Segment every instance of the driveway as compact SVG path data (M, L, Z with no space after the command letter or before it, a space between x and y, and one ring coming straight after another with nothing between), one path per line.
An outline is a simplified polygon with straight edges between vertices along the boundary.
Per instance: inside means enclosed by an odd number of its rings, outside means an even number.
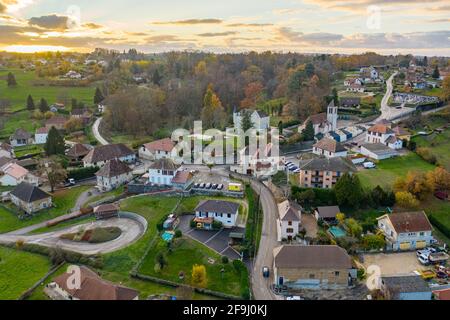
M311 238L315 238L317 235L318 228L317 221L313 215L311 214L302 214L301 219L301 225L306 231L306 235L304 236Z
M97 118L92 127L93 134L94 136L98 141L101 145L108 145L109 143L107 140L102 137L99 131L99 127L102 120L102 117L98 118L98 120Z
M391 253L367 254L363 255L363 264L366 269L371 265L375 265L380 267L381 274L386 275L407 274L412 273L417 270L422 270L427 268L419 263L416 257L416 252L400 252L398 253Z
M178 227L183 233L185 235L189 237L202 243L211 249L222 255L227 256L230 260L241 259L239 253L229 246L229 234L232 232L245 232L245 229L237 227L215 231L199 230L190 228L190 222L194 215L184 215L180 217L180 223Z

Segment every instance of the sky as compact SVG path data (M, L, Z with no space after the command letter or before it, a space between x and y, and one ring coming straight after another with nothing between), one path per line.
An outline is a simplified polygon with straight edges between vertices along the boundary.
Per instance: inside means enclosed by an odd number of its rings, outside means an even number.
M132 48L148 53L176 50L199 50L217 52L271 51L317 53L359 53L374 51L383 54L411 53L417 55L450 56L450 0L346 0L193 0L125 0L0 0L0 50L27 52L52 50L89 52L98 47L125 50Z

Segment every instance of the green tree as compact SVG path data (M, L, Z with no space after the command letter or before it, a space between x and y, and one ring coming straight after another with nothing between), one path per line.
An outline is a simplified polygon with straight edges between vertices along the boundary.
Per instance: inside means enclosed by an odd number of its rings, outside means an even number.
M283 133L283 122L281 121L280 120L278 124L279 134L282 135Z
M98 105L99 104L104 100L104 97L100 89L97 87L95 92L94 99L94 104Z
M39 110L43 113L44 113L50 110L47 102L44 98L41 98L39 106Z
M242 113L241 125L243 132L245 132L253 127L254 124L252 123L251 116L251 112L247 110L243 110Z
M65 151L65 145L64 140L63 138L55 127L52 127L49 131L48 137L45 146L44 144L44 149L47 155L47 156L56 155L63 155Z
M31 95L28 95L27 100L27 109L31 111L35 109L35 106L34 101Z
M386 192L378 185L378 186L373 189L370 194L372 199L377 207L384 205L386 205L387 200L388 196Z
M334 101L334 104L337 106L339 106L339 102L338 93L336 88L333 88L332 93L332 97Z
M10 71L7 76L7 83L8 87L18 86L17 85L17 84L14 74L13 75Z
M226 116L224 109L220 100L213 90L212 85L209 85L204 97L204 100L202 112L202 119L204 127L209 128L221 128L224 123Z
M438 66L436 65L434 70L432 74L432 78L437 79L440 77L440 74Z
M336 196L336 199L339 205L346 206L352 208L358 208L363 200L364 198L364 192L358 177L355 175L350 175L349 173L345 173L342 177L340 177L336 184L334 188Z
M314 139L315 133L313 125L314 124L310 121L308 121L304 129L303 128L302 134L304 138L305 141L310 141Z
M161 80L162 80L162 76L160 74L158 69L154 69L156 70L153 73L152 78L152 82L156 85L160 86Z

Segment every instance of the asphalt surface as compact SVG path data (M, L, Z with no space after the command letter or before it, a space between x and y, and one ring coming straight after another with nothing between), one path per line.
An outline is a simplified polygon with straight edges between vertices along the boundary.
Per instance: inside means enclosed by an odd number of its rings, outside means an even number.
M109 143L107 140L102 137L99 131L99 127L101 122L103 118L101 117L99 118L97 118L92 127L93 134L94 136L98 141L101 145L108 145Z

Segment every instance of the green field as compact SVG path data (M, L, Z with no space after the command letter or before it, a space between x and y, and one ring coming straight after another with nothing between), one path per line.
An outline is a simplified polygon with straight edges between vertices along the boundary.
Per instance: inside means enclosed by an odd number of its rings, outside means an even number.
M51 266L49 259L43 256L39 255L3 247L0 246L0 300L14 300L31 287L49 271Z
M393 184L398 177L403 177L407 175L408 171L416 171L425 172L434 169L434 166L426 162L414 153L410 153L404 156L383 160L377 163L377 169L364 170L358 172L358 175L363 186L371 189L379 185L384 188L388 189L392 187Z
M48 210L44 210L38 213L30 219L26 220L19 220L15 212L15 207L11 206L12 211L7 209L7 208L0 206L0 233L5 233L39 223L69 213L74 206L77 199L82 193L91 187L85 186L81 186L73 188L57 191L53 194L53 199L54 207Z
M418 147L424 147L431 148L432 152L438 159L438 163L445 167L448 170L450 170L450 130L448 129L441 134L434 133L428 136L418 136L413 139L417 144Z
M10 135L14 133L16 129L21 128L26 130L32 134L34 134L37 128L42 127L44 121L32 119L30 111L22 111L7 117L7 121L4 123L4 127L0 131L0 137L5 139L9 138Z
M52 86L35 86L33 82L39 79L36 75L34 71L26 71L18 69L7 70L3 69L0 72L0 99L8 99L11 103L11 111L20 110L26 108L26 100L29 94L31 94L36 106L41 98L45 98L50 105L56 102L59 95L66 93L68 97L69 101L73 98L92 106L95 89L94 87L74 87ZM15 87L8 87L6 81L6 75L11 71L15 76L18 85Z

